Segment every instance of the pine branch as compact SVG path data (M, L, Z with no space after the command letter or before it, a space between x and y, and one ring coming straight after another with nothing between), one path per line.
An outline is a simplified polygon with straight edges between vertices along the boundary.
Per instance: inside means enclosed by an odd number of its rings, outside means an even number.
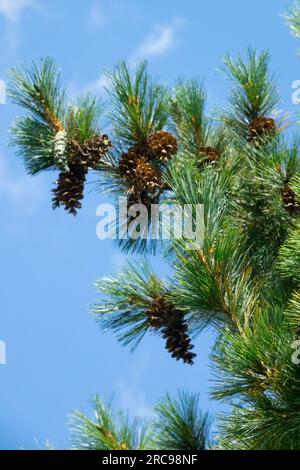
M180 392L177 399L168 395L158 403L154 410L154 416L145 422L136 417L130 424L127 412L121 411L115 413L111 403L104 403L97 394L92 398L91 403L94 413L93 419L76 410L70 417L69 426L73 448L83 450L143 450L148 449L171 450L203 450L209 447L209 435L210 419L207 413L202 413L199 406L199 395Z
M300 423L299 418L300 399L297 392L300 378L299 368L292 360L294 337L285 320L282 309L278 308L266 311L260 315L252 325L244 330L243 335L237 335L227 330L213 355L216 377L216 385L213 396L233 403L234 407L231 416L224 415L221 421L221 432L220 443L223 448L255 449L294 449L299 448L300 443L297 431Z
M186 82L179 80L175 89L175 95L172 103L171 112L182 151L186 153L195 155L199 165L207 160L207 150L214 151L218 158L224 152L227 143L225 134L223 129L218 126L214 125L215 123L205 115L205 111L207 96L203 83L196 80L191 80Z
M11 80L8 90L13 102L25 109L28 114L18 119L12 129L12 144L18 146L20 152L24 157L29 172L33 174L48 168L59 167L59 162L64 159L66 168L73 157L74 150L100 133L98 122L103 110L102 104L89 94L81 98L75 103L71 103L67 109L66 104L66 93L61 86L60 74L57 70L55 62L51 58L42 59L39 66L33 62L30 68L24 65L10 71ZM57 156L60 151L61 155Z
M88 93L88 94L78 99L76 104L71 104L67 113L66 126L66 130L69 138L75 140L78 144L82 144L96 135L100 133L99 124L99 120L102 115L104 110L102 102L97 98Z
M243 162L243 167L240 172L236 184L233 189L234 198L233 203L234 210L233 215L234 224L244 232L246 246L250 251L255 274L261 277L274 274L274 265L278 252L294 222L294 208L286 205L290 203L287 183L297 173L299 166L297 159L298 145L290 145L282 139L275 139L272 143L258 148L251 145L246 146L241 143L237 150Z
M38 120L42 121L45 125L49 126L57 132L64 129L63 121L65 104L65 91L61 89L61 85L60 74L53 59L49 58L41 59L40 67L33 61L30 68L24 65L17 68L11 69L9 73L10 77L10 82L8 90L9 95L14 103L24 108L32 114Z
M300 319L300 294L299 290L295 290L292 295L290 301L290 302L285 313L285 316L289 324L294 331L299 335Z
M283 277L292 281L299 285L300 281L300 225L298 221L294 230L290 234L283 245L281 247L278 259L278 265L280 272Z
M284 410L274 409L273 402L266 402L260 411L250 405L246 408L241 406L234 406L231 415L226 416L220 421L219 428L220 434L219 445L222 450L246 450L250 451L257 450L267 450L271 451L278 450L299 450L299 442L298 435L299 423L298 412L287 417Z
M176 200L179 204L191 204L194 208L198 204L204 204L204 223L203 244L202 248L192 249L188 240L182 239L178 240L174 238L172 241L177 258L175 262L176 280L178 287L173 294L174 303L180 308L185 308L192 312L191 319L191 327L199 330L208 326L223 327L225 323L238 328L254 314L258 293L251 280L251 265L247 256L247 250L243 249L244 241L240 233L225 218L229 216L231 187L233 175L228 168L223 171L215 171L209 168L200 175L191 164L185 164L184 168L173 166L170 174L169 181L174 191Z
M279 101L275 77L270 71L269 66L270 58L268 52L262 52L259 56L256 51L250 48L248 51L247 61L245 61L239 56L235 62L229 55L225 55L222 71L232 84L232 88L228 108L224 108L221 118L225 125L232 129L236 134L248 139L252 139L251 132L255 130L255 120L260 118L269 119L266 128L257 125L256 130L258 137L268 137L268 126L272 136L274 131L273 122L276 114L275 111Z
M127 413L119 411L115 416L110 403L106 404L96 394L91 401L91 405L94 411L94 419L91 419L79 411L74 412L71 416L69 422L72 444L75 449L86 450L142 450L146 448L149 438L145 425L137 418L130 425Z
M128 263L123 269L117 278L108 277L98 280L95 284L97 291L105 295L105 297L93 305L91 310L101 328L110 329L118 333L118 338L124 345L132 343L132 350L136 347L150 326L145 312L151 305L152 301L164 292L168 290L168 284L164 281L159 279L152 270L146 260L141 263Z
M112 188L116 196L126 196L128 200L128 207L140 204L147 210L148 222L145 227L140 225L140 236L136 239L130 236L116 238L115 245L125 252L144 254L156 254L162 247L161 240L151 237L152 221L151 207L163 201L166 188L163 182L163 177L168 161L176 154L178 147L177 138L162 128L168 124L169 114L169 93L166 88L158 84L157 79L152 79L147 70L147 64L144 62L137 66L135 73L131 73L128 67L124 62L120 62L114 69L106 73L108 85L107 89L112 109L110 116L115 136L115 148L112 157L108 163L102 166L102 180L101 189ZM134 225L136 216L129 216L124 222L124 226L115 225L117 233L127 231L127 226ZM132 207L132 212L136 208Z
M46 169L53 169L55 165L53 148L54 144L53 142L56 133L64 130L65 97L65 92L61 87L60 75L56 68L55 62L51 58L41 59L40 66L33 62L30 68L24 65L10 70L10 82L8 88L8 94L14 103L24 108L28 114L24 117L17 120L11 130L11 143L19 148L19 152L24 158L27 171L31 174L35 174Z
M39 66L32 62L31 67L21 66L10 71L10 78L9 93L14 103L23 107L28 112L25 116L16 120L12 128L12 134L11 143L18 148L18 153L24 157L26 169L32 175L48 169L57 169L60 173L53 192L53 209L62 205L70 212L75 215L81 206L81 200L84 196L84 187L87 174L90 168L98 169L102 157L107 153L112 144L107 136L101 134L98 125L99 118L102 113L102 106L100 102L89 94L66 107L66 92L61 88L60 75L52 58L41 59Z
M199 395L180 392L176 400L168 394L155 406L155 413L156 417L153 422L154 444L155 448L162 450L205 450L209 448L209 434L210 420L208 414L202 414L199 407Z
M12 126L10 131L11 135L10 141L12 145L18 147L17 153L24 158L24 162L27 173L34 175L46 170L54 170L55 168L54 151L53 153L55 135L52 129L45 125L44 123L36 121L36 119L30 116L25 116L27 117L18 118Z
M295 37L299 38L300 36L300 4L299 0L296 0L293 6L287 9L287 11L285 15L284 16L286 19L292 33Z
M172 357L185 363L193 365L195 354L191 352L193 348L188 331L189 316L185 310L179 309L172 299L171 285L160 279L153 273L148 264L145 262L141 265L128 264L118 278L105 278L95 283L98 291L105 294L106 298L92 307L92 311L101 326L117 332L119 340L124 344L131 344L133 350L147 331L161 335L165 341L165 346Z
M210 131L210 127L208 119L205 116L205 110L207 95L203 83L193 80L186 82L179 80L175 89L175 96L173 102L172 101L171 113L176 125L176 129L182 145L192 153L198 153L200 148L206 146L208 135Z
M147 63L143 62L137 66L134 74L131 74L125 62L120 62L112 71L108 71L106 74L108 84L107 88L113 108L110 118L113 124L115 135L129 145L139 144L144 145L148 137L156 131L161 129L167 124L169 108L169 93L164 87L158 84L156 79L152 80L147 70Z

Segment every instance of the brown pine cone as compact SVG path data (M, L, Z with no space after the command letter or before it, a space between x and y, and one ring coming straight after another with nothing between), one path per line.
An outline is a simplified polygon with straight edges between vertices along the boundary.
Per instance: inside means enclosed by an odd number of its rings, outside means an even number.
M190 338L187 333L187 325L182 317L168 324L167 326L163 328L163 336L166 340L166 349L168 350L172 357L178 360L182 359L184 363L193 364L196 354L191 352L194 346L191 343Z
M148 310L145 312L148 318L149 326L155 329L162 331L162 335L166 342L166 348L176 360L182 359L184 363L193 364L193 360L196 354L191 352L193 348L189 335L187 333L188 327L184 319L184 313L168 301L168 293L163 293L153 300Z
M124 177L130 183L134 182L135 176L135 171L137 164L138 160L142 158L146 158L145 153L141 150L139 146L135 146L130 148L127 152L124 152L121 156L119 163L119 169L120 175Z
M68 142L68 152L70 156L70 161L74 164L84 165L88 168L97 169L100 162L102 156L106 154L108 150L111 146L111 143L107 135L95 135L81 144L78 144L75 140Z
M101 157L107 153L108 149L112 146L111 142L106 134L101 135L96 135L84 142L82 147L83 151L83 157L86 156L86 163L90 168L95 169L98 167Z
M284 188L283 186L282 193L282 198L284 206L284 207L288 213L292 216L297 215L300 213L300 202L298 201L297 201L295 193L290 186L288 181L285 181Z
M86 177L87 169L84 165L72 164L67 172L62 171L59 175L56 188L52 190L54 196L52 200L53 202L53 210L61 205L65 206L65 210L70 211L68 212L76 216L78 208L81 208L81 204L80 200L83 200L84 185Z
M151 192L155 192L158 188L162 188L163 184L159 173L153 165L147 161L146 157L140 157L136 162L136 166L134 172L134 182L135 188L139 191Z
M148 145L155 159L159 161L165 161L169 160L172 156L176 154L178 150L178 145L176 137L172 134L163 130L154 132L149 138L148 141Z
M152 301L152 303L150 307L146 312L147 316L148 316L149 326L153 328L160 328L164 324L168 310L168 308L166 304L164 296L162 296L164 295L160 296L156 299Z
M276 126L275 120L272 118L265 117L261 116L254 119L250 124L248 130L248 140L251 142L256 139L261 138L268 136L275 135L277 127Z
M220 152L216 149L212 147L208 146L207 147L203 147L199 148L199 154L204 158L200 161L199 162L199 166L202 168L205 164L216 165L220 157Z

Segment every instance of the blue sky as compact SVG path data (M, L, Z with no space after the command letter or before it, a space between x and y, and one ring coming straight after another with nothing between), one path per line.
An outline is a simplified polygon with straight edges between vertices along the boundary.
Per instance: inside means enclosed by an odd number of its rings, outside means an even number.
M44 174L33 178L25 175L22 163L7 146L9 124L22 111L11 104L0 105L0 230L1 252L0 279L0 340L5 341L7 349L7 366L0 365L0 448L36 448L35 439L41 444L49 437L60 449L68 446L66 415L77 407L88 412L88 398L96 392L105 397L115 394L117 406L128 407L131 413L147 416L156 400L167 391L174 392L180 388L200 392L203 409L213 412L223 409L221 405L209 400L208 391L211 381L207 358L212 339L207 332L196 340L197 361L193 367L179 364L170 358L159 338L147 337L133 355L118 343L113 335L101 333L88 313L88 304L98 297L91 286L93 281L104 274L117 272L124 259L109 242L96 239L96 207L104 198L98 193L87 190L83 208L76 219L62 210L51 211L50 194L55 174ZM151 71L160 75L162 81L172 86L176 77L205 77L211 107L225 103L229 86L216 71L226 51L235 56L251 45L259 49L269 49L272 56L272 67L278 74L278 83L282 98L281 107L285 112L297 113L297 107L291 103L292 82L300 78L297 40L291 36L280 14L289 1L273 0L242 2L238 0L168 0L162 1L112 0L75 1L67 0L0 0L0 79L5 80L6 70L17 63L47 55L54 56L61 67L64 81L73 96L89 90L101 95L103 91L102 69L113 66L118 59L126 59L132 64L141 59L148 59ZM159 273L166 273L166 266L158 259L153 262Z

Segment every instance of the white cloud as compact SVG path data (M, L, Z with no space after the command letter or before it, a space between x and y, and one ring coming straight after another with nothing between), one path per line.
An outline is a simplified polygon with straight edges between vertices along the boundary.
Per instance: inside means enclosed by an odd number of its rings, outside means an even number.
M176 16L170 23L164 25L160 24L154 25L149 33L142 42L132 53L129 57L128 62L130 65L134 65L141 60L157 56L162 56L180 44L179 34L185 23L185 19ZM84 91L100 94L104 93L105 86L107 85L107 79L105 75L100 75L97 79L89 83L84 87Z
M88 83L79 86L75 81L70 81L67 86L69 99L73 101L76 101L78 97L83 95L87 93L91 93L100 96L104 94L104 88L107 83L106 77L104 75L100 75L97 79Z
M36 0L0 0L0 14L4 16L7 21L12 22L18 22L21 18L23 12L29 8L35 7L36 5Z
M27 175L17 176L13 177L8 168L6 158L1 155L0 158L0 190L1 204L5 204L9 209L14 209L19 215L32 215L38 208L41 202L43 192L42 191L41 183L36 179Z
M133 363L130 368L128 376L126 382L122 381L117 381L117 396L119 397L120 407L123 409L134 410L134 415L142 418L146 418L150 416L152 412L152 409L147 402L145 394L143 391L143 389L140 378L142 374L145 370L146 363L146 359L141 357Z
M117 386L118 392L118 396L120 396L120 408L126 410L134 410L134 416L137 416L141 418L147 418L151 416L152 412L152 408L148 405L146 401L145 394L135 386L129 385L123 382L119 382Z
M19 24L21 21L23 13L27 10L40 7L36 0L0 0L0 16L3 16L6 22L6 31L4 35L5 41L3 48L6 53L0 52L2 53L2 57L13 53L16 51L20 44Z
M107 20L102 8L99 4L94 4L90 12L90 17L89 19L91 24L97 28L100 29L106 24Z
M98 93L102 94L104 91L104 89L107 84L107 80L105 75L100 75L96 80L88 84L85 88L85 92Z
M183 26L186 21L182 18L174 18L170 23L165 25L159 24L153 26L152 29L139 46L132 53L129 61L134 63L141 59L145 59L157 56L161 56L165 54L172 49L177 46L180 42L178 35Z

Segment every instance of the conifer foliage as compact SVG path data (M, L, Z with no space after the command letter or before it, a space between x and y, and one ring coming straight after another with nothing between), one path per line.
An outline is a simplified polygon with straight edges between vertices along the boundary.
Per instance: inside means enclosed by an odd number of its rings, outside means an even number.
M28 68L24 65L10 71L10 82L9 93L14 103L21 105L28 113L17 120L11 131L12 143L18 147L20 153L24 158L27 172L33 175L45 170L58 170L59 174L53 194L53 209L62 205L75 216L83 198L84 186L87 173L90 168L97 168L103 155L105 155L111 144L107 136L100 133L97 126L101 110L100 104L97 99L88 95L75 103L67 104L67 96L61 85L60 75L53 60L47 57L38 65L34 63Z
M94 413L94 419L92 419L78 410L70 416L69 423L73 448L84 450L163 450L207 450L211 446L209 426L210 420L207 414L202 414L199 405L199 395L180 392L176 398L168 395L161 399L155 407L151 418L143 421L136 417L132 422L124 411L115 412L112 402L105 403L97 395L92 398L91 403Z
M201 247L191 247L190 240L172 235L171 240L160 244L145 239L117 240L118 247L129 254L160 253L170 264L174 276L168 280L157 277L146 259L128 263L118 275L103 278L94 283L99 296L90 309L101 329L113 331L122 343L134 349L147 333L160 335L170 357L189 365L202 360L192 349L202 329L211 328L215 333L216 342L211 354L211 365L215 378L212 396L229 404L231 409L219 417L214 447L224 449L300 449L300 355L299 350L300 302L300 180L299 137L291 135L278 109L279 95L275 75L270 71L270 54L250 48L244 56L236 58L226 55L221 69L230 86L228 104L218 108L212 117L207 114L204 82L197 80L178 80L171 91L148 73L147 63L139 64L133 72L123 61L107 72L107 114L110 120L110 138L99 130L98 123L102 108L93 96L84 97L75 104L68 104L54 62L47 58L39 64L11 70L10 94L14 102L26 110L27 114L16 121L12 129L12 142L23 157L27 171L33 175L46 170L58 170L59 174L53 194L53 207L62 205L74 215L80 207L87 173L91 169L96 170L98 188L115 196L126 195L129 205L138 202L148 207L166 201L171 204L204 205L203 242ZM127 414L117 414L97 397L93 399L94 421L77 411L69 421L74 447L84 449L204 449L209 447L209 418L199 410L199 397L182 392L176 399L169 395L156 406L153 419L144 424L137 420L130 424ZM300 38L300 2L287 15L293 34Z

